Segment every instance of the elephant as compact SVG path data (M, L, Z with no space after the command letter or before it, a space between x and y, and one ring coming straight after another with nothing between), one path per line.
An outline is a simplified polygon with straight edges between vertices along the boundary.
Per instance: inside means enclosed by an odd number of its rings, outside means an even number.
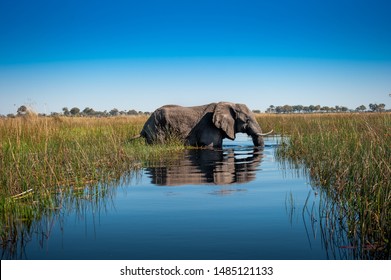
M149 166L145 169L147 175L151 180L152 184L160 186L209 185L229 185L238 183L242 184L255 180L257 171L260 167L263 156L262 150L255 147L246 147L245 149L241 149L239 153L233 149L186 149L176 157L170 159L169 163L159 161L149 163ZM223 192L228 190L222 190Z
M163 143L171 138L178 139L187 146L221 148L224 137L234 141L236 133L247 133L252 139L255 146L264 147L263 136L270 134L273 131L263 134L262 131L253 114L246 105L227 102L219 102L200 106L186 107L175 105L166 105L155 110L148 119L139 135L133 138L140 137L145 138L148 144L157 143Z

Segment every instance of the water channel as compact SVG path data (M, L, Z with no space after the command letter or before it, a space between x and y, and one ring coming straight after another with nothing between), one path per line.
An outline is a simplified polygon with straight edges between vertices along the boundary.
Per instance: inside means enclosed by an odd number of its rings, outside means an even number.
M275 153L281 138L265 138L265 148L261 150L253 147L246 135L239 135L235 141L225 141L222 150L188 150L162 162L150 164L138 172L126 175L111 186L104 188L105 195L86 195L68 199L66 206L35 221L20 233L16 245L1 248L2 258L33 259L90 259L239 259L243 260L252 259L352 259L352 250L344 248L344 237L336 237L335 229L329 230L322 219L321 206L326 198L317 189L312 187L303 169L294 167L286 162L276 159Z

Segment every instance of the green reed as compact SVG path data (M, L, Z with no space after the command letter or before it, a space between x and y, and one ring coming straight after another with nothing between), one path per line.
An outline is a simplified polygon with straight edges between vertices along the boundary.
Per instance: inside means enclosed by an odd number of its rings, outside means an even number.
M259 122L265 126L276 126L276 131L287 137L277 151L277 156L283 159L289 159L293 164L305 166L313 185L322 189L333 202L332 206L328 205L328 212L337 215L337 221L344 221L344 231L351 239L354 248L359 247L363 252L368 250L386 252L390 259L391 234L391 114L336 114L265 116L259 118Z
M22 118L0 120L0 162L1 172L0 196L13 196L31 189L35 191L45 189L51 189L55 186L82 186L90 182L97 181L117 175L131 168L137 168L140 162L160 157L164 153L177 149L183 149L179 143L173 142L167 145L156 145L152 146L146 145L142 139L130 141L133 136L138 134L147 118L126 117L126 118Z
M146 145L142 139L130 140L133 136L139 134L147 117L86 118L70 118L66 117L46 118L33 116L15 118L0 119L0 222L2 239L10 239L18 221L30 221L39 219L46 213L60 208L65 199L76 198L79 194L83 197L100 197L108 190L99 187L114 181L118 181L126 174L137 171L147 162L159 159L184 148L180 143L173 141L166 145ZM95 192L102 192L97 195Z

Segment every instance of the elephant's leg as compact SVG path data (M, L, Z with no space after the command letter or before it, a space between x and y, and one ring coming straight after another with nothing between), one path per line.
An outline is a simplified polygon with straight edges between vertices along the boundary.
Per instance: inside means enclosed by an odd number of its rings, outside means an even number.
M222 147L223 136L221 131L218 129L212 126L205 129L200 136L199 141L200 146L204 146L218 148Z

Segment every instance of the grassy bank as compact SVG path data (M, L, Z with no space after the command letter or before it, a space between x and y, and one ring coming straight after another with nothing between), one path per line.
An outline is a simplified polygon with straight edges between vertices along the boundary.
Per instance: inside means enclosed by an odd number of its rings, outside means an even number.
M284 159L288 159L294 164L305 166L313 185L317 186L334 201L323 210L323 216L329 224L333 216L334 222L342 225L345 232L351 239L350 248L360 249L362 254L372 254L377 251L381 257L382 251L389 256L391 236L391 114L348 114L292 115L279 116L271 115L260 117L259 121L263 127L275 125L276 130L283 135L289 136L278 151L278 156Z

